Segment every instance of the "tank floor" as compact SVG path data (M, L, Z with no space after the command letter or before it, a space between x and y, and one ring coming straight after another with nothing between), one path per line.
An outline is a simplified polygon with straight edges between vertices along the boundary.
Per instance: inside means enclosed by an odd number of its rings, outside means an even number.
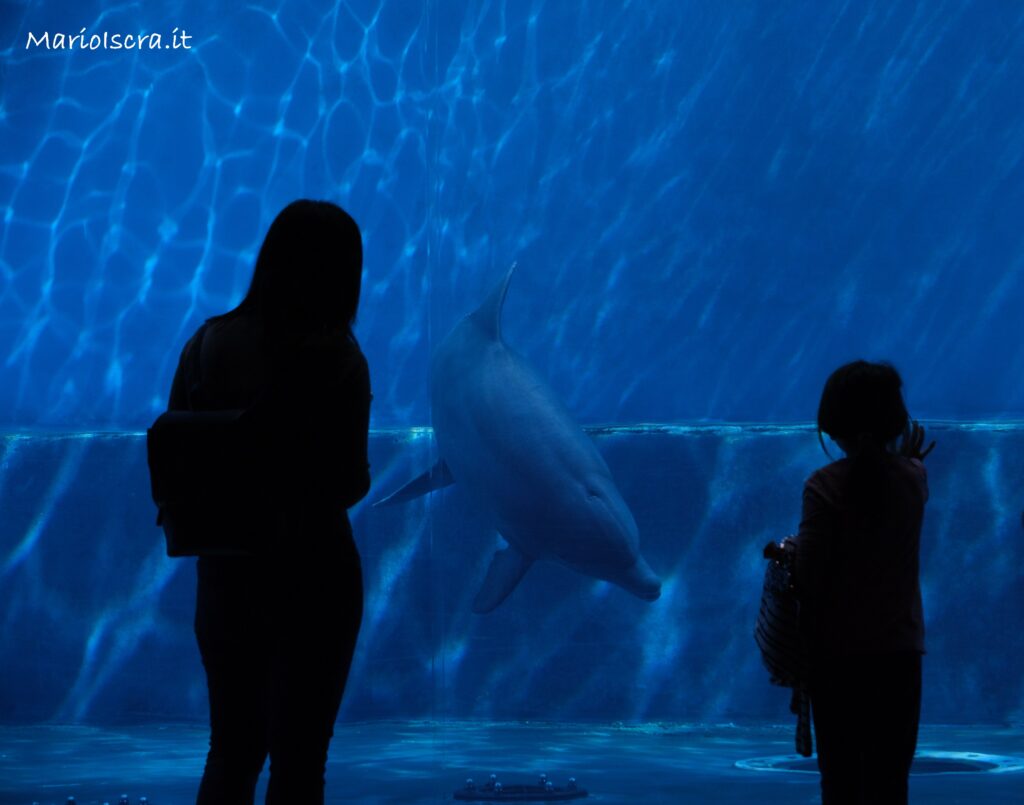
M542 772L557 786L564 786L571 775L592 795L588 800L603 805L714 803L799 805L819 802L816 772L742 768L736 762L793 755L792 726L612 725L485 724L476 722L376 722L338 725L331 747L325 802L372 805L452 802L452 794L469 776L484 782L492 772L507 783L534 782ZM123 793L133 805L144 795L152 805L186 805L193 802L205 757L207 731L200 725L105 727L45 726L0 727L0 805L63 805L71 794L79 805L115 804ZM924 727L918 744L922 762L911 778L911 802L921 805L1010 805L1024 802L1024 771L933 773L958 766L945 752L976 753L1016 759L1024 767L1024 727ZM261 804L268 774L264 769L255 801ZM964 755L967 766L978 756ZM753 767L772 765L758 760Z

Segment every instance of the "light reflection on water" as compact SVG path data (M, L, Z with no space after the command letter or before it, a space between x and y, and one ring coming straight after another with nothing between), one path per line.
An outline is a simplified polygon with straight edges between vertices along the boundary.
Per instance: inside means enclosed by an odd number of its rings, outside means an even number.
M669 1L613 5L446 2L290 0L231 7L176 0L155 7L55 0L5 5L0 46L6 71L0 89L0 208L0 411L0 426L141 427L160 411L181 344L203 318L226 309L245 292L260 239L275 212L296 196L329 197L349 207L365 231L367 281L359 334L374 369L377 423L399 427L429 422L424 377L431 347L515 258L523 267L509 300L507 335L584 421L789 420L806 417L829 369L855 355L892 358L905 372L914 409L929 416L982 418L1024 414L1017 311L1023 290L1012 210L1020 209L1022 124L1015 100L1024 62L1018 28L1024 11L954 0L941 8L906 0L887 12L833 0L807 8ZM70 25L90 30L162 30L175 19L194 36L193 50L146 53L41 51L22 48L28 32Z

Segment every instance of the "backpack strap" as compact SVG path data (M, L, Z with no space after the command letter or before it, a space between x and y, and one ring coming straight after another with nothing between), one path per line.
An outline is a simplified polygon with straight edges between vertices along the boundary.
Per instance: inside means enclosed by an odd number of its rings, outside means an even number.
M192 382L189 386L187 394L188 410L196 411L196 400L201 392L201 352L203 340L209 322L205 322L196 333L197 339L192 348L191 365Z
M205 410L206 401L203 396L201 351L205 333L211 321L207 320L195 333L195 339L190 356L190 382L187 393L188 411L201 411ZM274 365L275 361L271 363L269 380L245 409L246 413L256 407L257 403L270 396L271 389L276 386L275 381L281 373Z

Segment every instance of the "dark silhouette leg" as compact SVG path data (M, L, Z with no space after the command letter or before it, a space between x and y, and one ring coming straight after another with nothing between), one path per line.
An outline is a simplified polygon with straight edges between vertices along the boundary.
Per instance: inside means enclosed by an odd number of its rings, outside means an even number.
M301 575L305 584L291 588L293 594L274 629L275 641L269 704L271 769L266 805L320 805L323 801L326 764L329 746L352 659L362 616L362 580L358 559L347 558L339 564L327 562L329 572L322 573L323 566L309 566Z
M821 775L822 805L859 805L861 801L861 779L862 767L859 722L858 698L848 686L847 669L830 664L820 666L811 691L812 713L819 770Z
M813 674L811 696L823 805L907 805L908 777L916 745L921 693L921 657L913 652L893 652L817 662Z
M882 678L876 680L870 722L873 726L864 747L867 773L865 782L866 796L864 801L884 805L905 805L908 801L908 779L917 741L921 693L921 656L913 651L890 655L884 662Z
M266 801L269 805L316 805L323 802L324 778L328 749L353 655L362 615L362 575L357 553L343 549L303 561L279 559L268 563L237 558L200 561L195 629L208 681L211 718L210 749L196 805L252 805L256 784L268 752L272 762Z
M231 565L200 560L195 629L208 684L211 728L210 747L196 805L251 805L254 800L255 787L269 748L266 693L269 676L269 660L265 640L265 613L254 566L244 560Z

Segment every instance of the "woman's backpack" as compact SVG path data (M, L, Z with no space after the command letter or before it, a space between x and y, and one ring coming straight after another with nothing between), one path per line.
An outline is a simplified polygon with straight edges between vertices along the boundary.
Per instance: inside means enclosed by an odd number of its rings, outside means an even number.
M164 529L168 556L253 555L265 552L276 525L267 502L272 493L268 460L269 446L266 431L252 414L255 404L248 409L218 410L172 410L160 415L147 432L147 453L152 496L158 510L156 523ZM193 376L198 383L200 354L205 325L193 347ZM197 387L189 392L190 408L197 393Z

